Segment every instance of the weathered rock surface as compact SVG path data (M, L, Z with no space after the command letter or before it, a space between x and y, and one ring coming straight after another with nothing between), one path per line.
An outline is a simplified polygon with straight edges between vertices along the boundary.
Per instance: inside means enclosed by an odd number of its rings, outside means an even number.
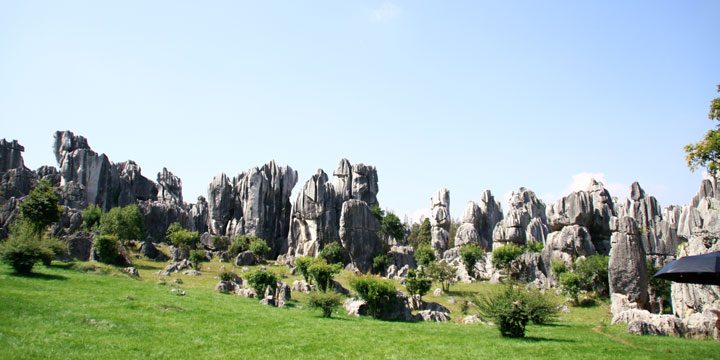
M455 246L461 246L470 243L480 246L487 251L492 250L492 236L495 225L503 219L502 209L500 202L495 199L489 190L485 190L479 205L473 201L469 201L462 218L462 223L458 229L455 238Z
M298 194L292 209L288 242L290 247L295 249L294 256L317 256L324 245L334 242L339 241L339 216L338 201L333 184L328 181L328 176L319 168L317 173L308 180Z
M614 312L617 306L611 294L620 294L626 296L629 303L634 303L637 308L646 309L648 305L648 278L645 252L639 236L639 231L636 222L633 218L626 216L621 218L611 220L611 227L615 231L611 238L612 247L610 252L609 269L609 285Z
M82 261L90 261L91 253L94 241L94 236L92 233L84 232L77 232L77 233L70 235L64 237L63 239L67 245L68 250L68 254L71 258Z
M421 321L442 322L447 322L451 320L450 316L447 313L443 312L428 310L422 310L424 311L419 311L417 316L423 320Z
M576 258L582 256L590 256L595 254L595 249L588 231L585 227L577 225L570 225L562 228L562 230L550 233L547 239L546 249L551 252L553 258L561 258L570 264Z
M503 220L497 223L493 231L493 248L503 246L508 243L513 243L522 246L526 245L528 236L528 228L532 220L536 218L539 219L541 230L535 228L531 229L531 234L536 242L538 240L536 237L548 232L542 227L547 225L545 206L536 196L532 191L521 187L518 191L513 193L510 200L508 212ZM546 239L542 239L543 244Z
M352 263L356 267L363 272L368 272L372 265L372 260L374 255L382 250L382 242L378 233L380 229L380 224L364 201L351 199L343 203L340 219L340 227L339 234L343 248L348 252Z
M235 260L235 265L238 266L249 266L255 264L256 260L256 257L250 250L239 253L236 257Z
M451 221L449 208L450 204L450 195L449 190L445 188L440 188L431 198L432 223L431 238L431 245L435 250L438 257L442 257L443 252L448 248L449 238L449 232Z

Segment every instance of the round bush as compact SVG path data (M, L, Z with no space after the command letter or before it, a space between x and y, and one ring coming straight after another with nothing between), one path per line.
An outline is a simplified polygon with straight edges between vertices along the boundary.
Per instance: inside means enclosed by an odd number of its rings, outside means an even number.
M338 308L341 304L342 299L340 295L333 292L322 292L314 291L309 294L308 303L308 307L315 309L321 309L324 317L330 318L333 311Z
M397 291L394 285L391 281L381 279L371 275L363 275L351 278L350 285L355 291L366 303L370 314L375 318L379 318L385 311L396 297Z
M257 238L251 242L249 248L250 251L255 255L259 257L265 257L270 253L271 249L266 243L265 241L259 238Z
M418 265L427 266L431 263L436 260L435 252L429 244L420 244L414 253L414 257Z
M255 291L258 298L262 298L264 295L265 289L269 286L273 288L277 288L277 279L275 275L271 272L260 270L256 270L248 275L247 278L249 284Z
M337 242L333 242L326 245L319 253L319 257L325 260L328 264L343 263L343 249L341 245Z
M12 231L8 239L0 244L0 259L5 263L10 265L18 273L25 274L30 273L37 262L54 257L53 251L44 246L39 234L35 231L33 226L27 223L20 223L13 226Z

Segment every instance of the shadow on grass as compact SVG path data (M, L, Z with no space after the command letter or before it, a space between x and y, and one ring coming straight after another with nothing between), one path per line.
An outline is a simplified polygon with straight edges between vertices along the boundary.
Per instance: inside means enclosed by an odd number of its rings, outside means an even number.
M530 336L526 336L522 338L514 338L519 341L538 342L551 342L568 343L572 343L576 342L574 340L560 339L547 338L543 337Z
M64 276L60 275L46 274L41 273L33 272L26 274L19 273L15 272L14 272L10 274L10 275L18 277L31 278L35 279L48 280L67 280L68 278Z
M165 267L161 266L157 266L143 265L135 264L134 267L139 270L161 270Z

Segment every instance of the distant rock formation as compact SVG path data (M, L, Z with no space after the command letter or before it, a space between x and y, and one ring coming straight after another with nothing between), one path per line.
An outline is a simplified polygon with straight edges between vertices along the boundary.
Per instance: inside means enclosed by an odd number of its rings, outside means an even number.
M495 227L493 233L493 248L495 248L510 243L522 246L526 245L528 238L532 241L538 241L545 242L545 238L539 238L548 233L546 216L544 203L537 198L534 192L523 187L522 186L517 192L512 193L507 214L503 220L498 222ZM534 218L538 220L533 223Z
M611 247L608 271L609 275L609 283L612 305L612 310L615 315L630 308L648 309L648 277L646 265L646 256L637 223L634 218L627 216L619 218L612 218L610 226L613 231L611 239Z
M343 247L348 253L352 263L356 268L362 272L369 272L372 266L373 257L382 250L382 242L378 233L380 229L380 223L370 210L369 206L362 200L351 199L343 203L341 213L339 235Z
M493 242L492 236L493 230L498 222L500 222L503 218L502 210L500 202L496 200L489 190L485 190L483 194L479 205L473 201L469 201L462 218L462 223L458 229L455 238L455 246L460 246L471 243L475 244L483 248L487 251L491 251Z
M449 190L445 188L440 188L431 198L432 220L431 241L431 245L437 254L438 258L442 257L444 251L448 248L450 224L451 220L449 208L450 204L450 195Z
M292 208L290 228L288 240L290 247L295 249L294 256L317 256L319 251L327 244L339 241L339 216L338 201L333 184L328 181L328 176L322 169L318 169L317 173L308 180L298 194Z

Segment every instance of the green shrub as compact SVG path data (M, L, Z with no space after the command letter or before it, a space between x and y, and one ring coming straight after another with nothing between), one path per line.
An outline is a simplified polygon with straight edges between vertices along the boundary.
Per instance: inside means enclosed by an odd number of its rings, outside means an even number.
M544 245L540 242L532 241L528 243L527 244L527 251L531 252L532 253L539 253L543 251Z
M601 298L609 298L609 279L608 275L609 257L602 255L593 255L575 264L575 273L579 276L580 282L580 289L588 291L593 291Z
M508 244L497 248L493 250L492 255L492 264L497 268L505 271L509 273L512 262L516 260L520 255L524 253L524 249L523 248L513 244Z
M379 253L374 256L371 269L372 273L377 274L381 274L387 268L388 264L388 259L386 254L384 253Z
M307 270L310 276L314 279L316 284L321 291L325 292L328 288L333 279L334 276L340 273L341 269L341 265L337 264L328 264L322 259L316 259L309 267Z
M36 230L36 226L24 221L12 224L10 237L0 244L0 260L9 265L18 273L25 274L30 273L36 263L45 259L54 257L52 251L44 246L41 236Z
M428 265L428 270L430 275L433 279L441 284L443 291L448 292L451 284L453 283L456 275L456 269L449 264L443 261L437 261Z
M46 255L42 260L43 264L47 266L51 264L52 260L59 256L63 254L67 254L67 244L53 237L45 237L42 241L42 246L46 248L48 251Z
M201 263L205 261L206 259L205 252L201 250L191 250L189 256L189 260L191 263L194 269L199 270L200 270L201 266Z
M101 218L103 213L99 206L95 205L90 205L82 211L83 224L84 228L88 230L92 230L97 228L100 224Z
M235 258L240 253L245 251L250 250L250 246L252 242L256 240L261 240L254 236L242 235L238 235L233 237L228 248L228 256L231 258Z
M560 283L566 293L573 297L573 299L576 305L580 305L579 298L579 293L581 288L581 284L580 277L576 273L572 272L565 272L560 275Z
M565 272L568 271L568 267L566 263L562 260L558 259L552 259L551 262L551 266L553 274L559 279L560 275Z
M649 281L648 285L650 294L659 299L662 312L672 312L671 291L671 282L667 280L653 277L652 275L661 270L655 266L651 259L646 260L647 273L649 277Z
M94 248L99 256L101 261L108 264L115 265L123 265L124 261L121 256L119 252L120 243L116 235L101 235L96 238L94 244Z
M195 248L200 238L199 232L191 232L185 229L180 229L169 234L168 239L174 246L180 249L187 250Z
M428 244L422 244L417 247L414 253L414 257L418 265L423 266L427 266L431 263L436 260L434 249Z
M360 276L356 276L350 280L350 285L361 298L366 302L370 315L376 318L380 317L395 299L397 292L393 282L381 279L371 275L364 275Z
M275 275L271 272L260 270L255 271L250 273L247 277L248 282L255 291L258 298L263 298L265 290L268 286L274 289L277 287L277 279Z
M460 251L460 255L468 274L472 275L474 271L474 267L478 261L482 259L484 253L483 249L478 246L474 244L468 244L461 247Z
M266 243L265 241L259 238L254 238L256 239L253 239L249 246L249 250L255 255L264 258L270 253L271 249Z
M319 253L319 257L325 260L329 264L343 263L344 251L341 245L337 242L332 242L332 243L325 245L323 249Z
M497 325L502 337L523 337L527 323L531 321L536 324L547 324L556 318L558 312L557 306L549 295L543 295L537 289L529 290L512 282L505 284L502 290L493 292L480 298L477 303L481 315L492 320Z
M551 295L539 293L541 292L536 289L531 290L526 290L525 299L529 317L533 324L540 325L548 324L557 319L558 312L557 303Z
M143 220L142 216L137 205L133 204L121 208L119 207L113 208L109 211L101 216L100 227L102 235L116 235L119 240L125 243L131 240L144 240L145 236Z
M237 277L237 275L232 271L226 270L224 270L220 272L219 277L221 281L232 281L232 282L236 281Z
M317 261L315 258L306 256L301 257L297 257L294 262L297 269L303 277L308 284L311 283L311 278L310 274L308 270L313 263Z
M432 284L432 280L426 277L422 270L418 271L414 269L409 269L405 285L407 291L413 296L418 295L421 299L430 289Z
M51 185L47 180L41 180L36 187L32 189L26 198L19 205L21 216L34 231L41 235L46 230L48 226L58 221L64 209L59 204L58 198L55 194Z
M336 293L332 292L322 292L314 291L309 294L308 305L310 308L322 310L323 317L330 318L333 311L339 307L342 303L342 299L340 295Z
M226 236L214 236L212 240L212 244L213 248L219 251L223 251L227 250L230 244L230 239Z

